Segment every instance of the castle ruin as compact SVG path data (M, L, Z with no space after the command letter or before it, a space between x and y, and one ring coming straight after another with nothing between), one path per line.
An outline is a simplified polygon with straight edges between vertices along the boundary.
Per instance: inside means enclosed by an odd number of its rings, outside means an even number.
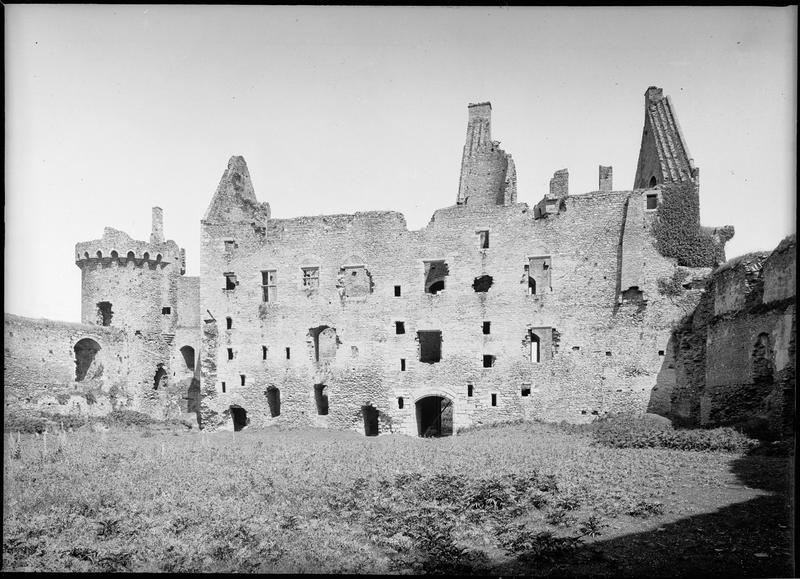
M699 171L691 157L669 98L654 86L645 92L645 120L635 180L631 190L614 190L612 167L600 166L597 191L571 194L567 169L556 171L545 196L533 206L518 201L515 163L491 136L491 104L470 104L456 204L436 211L425 228L409 232L402 214L389 211L274 219L268 203L258 201L244 158L232 156L201 222L200 276L185 276L185 253L173 240L165 241L161 209L155 207L149 243L107 227L101 239L76 244L75 259L82 275L82 312L80 325L5 315L5 408L48 408L51 412L103 414L115 408L132 408L159 418L184 417L210 430L254 428L280 423L358 430L369 436L389 432L442 437L470 425L518 419L581 422L615 411L654 411L706 423L715 415L695 393L703 385L676 366L674 329L700 305L711 270L725 261L724 244L733 234L733 227L709 228L699 224ZM789 315L794 329L793 296Z

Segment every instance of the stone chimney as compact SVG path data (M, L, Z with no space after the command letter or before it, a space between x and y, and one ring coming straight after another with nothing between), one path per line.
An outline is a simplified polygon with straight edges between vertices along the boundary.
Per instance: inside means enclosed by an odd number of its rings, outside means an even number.
M152 207L152 229L150 239L150 243L156 244L157 243L164 243L163 222L163 212L161 207Z

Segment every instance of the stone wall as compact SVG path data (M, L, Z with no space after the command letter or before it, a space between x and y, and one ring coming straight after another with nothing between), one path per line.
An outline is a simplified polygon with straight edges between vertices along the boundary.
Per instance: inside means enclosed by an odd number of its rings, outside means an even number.
M768 432L774 435L791 430L793 419L795 360L795 236L790 236L771 253L755 253L730 260L715 270L708 282L707 291L697 308L676 331L673 337L676 370L675 385L668 414L680 422L705 426L742 424L760 433Z

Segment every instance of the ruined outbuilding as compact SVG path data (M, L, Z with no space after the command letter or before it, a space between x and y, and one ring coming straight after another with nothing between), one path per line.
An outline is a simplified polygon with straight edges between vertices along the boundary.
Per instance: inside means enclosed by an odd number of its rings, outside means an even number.
M518 201L515 163L491 136L491 104L470 104L459 185L454 204L436 211L425 229L409 231L402 213L387 211L274 219L268 203L258 201L244 158L232 156L202 220L201 269L198 277L185 276L184 251L173 241L165 241L161 210L154 207L152 235L148 243L107 227L101 239L76 244L75 259L82 272L82 324L71 324L6 315L6 406L103 413L116 407L129 407L159 417L192 418L208 429L243 429L285 423L357 430L367 435L395 432L442 437L466 426L520 418L580 422L616 410L646 411L665 360L674 325L701 304L705 277L724 260L724 246L733 228L704 228L699 223L699 176L668 98L652 86L645 93L645 122L634 189L614 190L612 167L600 166L597 191L571 194L567 169L557 171L542 199L531 206ZM669 285L676 278L690 282Z

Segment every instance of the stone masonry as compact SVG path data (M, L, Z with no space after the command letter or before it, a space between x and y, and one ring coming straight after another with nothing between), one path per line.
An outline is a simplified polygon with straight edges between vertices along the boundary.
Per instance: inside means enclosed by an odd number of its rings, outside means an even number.
M669 99L653 86L646 93L646 117L634 190L613 190L611 167L599 166L598 191L570 194L567 169L557 171L540 203L518 203L515 164L491 137L491 104L470 104L456 204L436 211L425 228L410 232L401 213L386 211L273 219L268 202L258 202L244 158L232 156L201 222L201 269L199 277L185 277L185 254L174 241L165 241L162 211L154 207L150 242L134 240L124 233L107 227L101 239L76 244L76 264L82 269L82 324L71 324L6 315L6 408L47 407L62 413L91 399L95 409L128 407L160 417L192 417L208 430L254 428L281 423L357 430L368 435L396 432L426 436L449 435L466 426L520 418L580 422L614 411L646 411L659 390L677 392L676 374L662 376L674 325L699 307L708 268L686 268L656 251L651 228L658 219L662 185L696 180L699 174L688 152ZM678 276L701 280L665 294L662 281ZM713 238L720 248L731 235Z

